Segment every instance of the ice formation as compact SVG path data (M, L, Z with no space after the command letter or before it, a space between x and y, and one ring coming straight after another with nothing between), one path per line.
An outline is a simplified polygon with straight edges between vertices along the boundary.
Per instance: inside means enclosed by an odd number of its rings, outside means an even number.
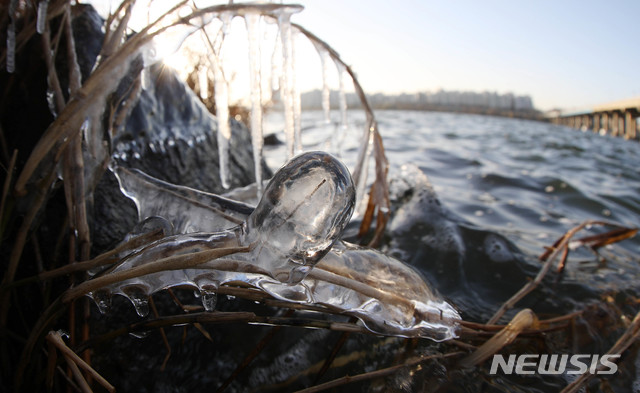
M15 25L13 21L7 26L7 42L6 40L7 47L6 54L7 52L6 59L6 71L9 73L13 73L15 70L15 56L16 38L16 34Z
M251 112L251 118L250 122L254 164L255 177L258 195L262 194L262 163L263 141L262 97L261 88L261 66L260 35L260 27L261 15L256 12L246 13L244 20L247 28L249 45L249 64L250 86Z
M229 102L228 83L225 77L223 64L224 56L223 52L224 44L224 37L226 36L232 17L231 13L222 13L221 18L223 23L222 30L222 36L219 48L214 60L212 61L214 74L214 91L216 106L216 114L218 121L218 128L217 137L220 168L220 173L221 183L224 188L229 188L229 148L231 133L229 122Z
M438 341L454 337L459 317L456 311L433 292L418 273L406 265L375 250L366 249L338 240L350 218L354 207L354 186L347 168L330 154L319 152L300 154L280 169L269 182L255 211L243 204L183 187L170 185L136 172L120 168L115 170L124 193L136 203L141 219L153 216L162 216L172 224L156 218L153 225L165 228L173 225L175 233L131 254L105 274L126 270L172 255L190 253L223 247L250 246L249 251L234 254L207 262L190 269L164 271L119 282L91 294L101 310L105 311L113 293L128 297L141 315L147 314L147 296L159 290L180 285L189 285L200 289L204 306L208 311L214 309L216 288L225 283L241 281L261 289L275 297L290 302L325 305L344 314L358 317L368 329L376 333L406 336L424 336ZM233 222L241 219L241 224L233 226Z
M42 34L44 33L46 25L46 21L49 2L49 0L43 0L38 3L37 14L36 25L36 29L37 33Z

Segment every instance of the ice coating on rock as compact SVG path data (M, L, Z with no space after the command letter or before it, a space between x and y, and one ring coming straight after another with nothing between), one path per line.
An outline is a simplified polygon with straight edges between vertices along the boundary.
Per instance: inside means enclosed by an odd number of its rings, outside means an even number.
M156 216L162 217L169 221L173 227L175 233L210 232L230 228L242 223L253 210L253 207L226 198L187 187L174 185L152 177L136 169L129 169L122 167L111 168L118 181L122 192L134 202L138 211L138 216L140 220Z
M121 271L169 256L227 247L253 245L250 251L215 259L191 269L164 271L120 282L90 294L102 310L106 309L113 294L127 295L141 315L147 310L143 294L149 295L161 289L181 285L195 286L202 296L203 305L208 311L215 306L215 292L219 285L240 281L262 289L278 299L305 304L320 304L359 318L367 328L376 333L411 337L416 336L427 337L438 341L455 337L459 316L453 308L434 293L418 273L403 263L374 250L361 248L338 240L353 211L354 197L353 183L348 171L338 160L326 153L314 152L297 156L277 172L267 186L258 206L248 215L246 209L237 213L237 217L245 217L244 223L228 230L173 235L162 239L122 260L112 271ZM184 206L190 202L207 200L211 196L185 198L173 188L144 197L141 188L134 192L126 187L141 187L137 181L120 181L125 195L136 195L139 205L154 206L159 215L177 214L173 222L191 221L196 230L210 230L215 220L199 220L184 217L193 214L217 214L212 210L169 209L162 211L163 206ZM160 198L163 202L147 202L139 200ZM170 202L175 196L178 202ZM154 183L157 188L163 183Z

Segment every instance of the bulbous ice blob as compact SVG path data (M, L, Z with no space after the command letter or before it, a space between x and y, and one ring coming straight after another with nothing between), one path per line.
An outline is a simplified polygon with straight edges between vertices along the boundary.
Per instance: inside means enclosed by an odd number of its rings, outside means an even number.
M355 190L349 171L342 163L329 154L321 152L312 152L298 155L278 171L268 184L258 205L247 221L248 237L251 243L256 242L255 256L279 281L293 283L301 281L312 266L320 260L340 237L352 214L355 202Z

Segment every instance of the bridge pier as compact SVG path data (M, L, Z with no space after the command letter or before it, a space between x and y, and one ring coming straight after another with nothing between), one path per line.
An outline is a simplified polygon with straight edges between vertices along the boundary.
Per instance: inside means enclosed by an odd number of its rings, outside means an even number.
M638 119L640 116L640 98L632 99L605 104L597 106L589 110L567 114L563 114L557 111L546 117L555 124L567 126L585 131L590 129L593 133L608 134L634 140L640 140L640 133L638 129Z

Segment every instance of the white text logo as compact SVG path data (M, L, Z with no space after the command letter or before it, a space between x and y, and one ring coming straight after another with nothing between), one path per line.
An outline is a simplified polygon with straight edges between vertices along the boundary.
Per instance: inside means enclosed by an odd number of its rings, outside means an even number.
M620 357L620 355L602 355L576 354L572 355L564 354L560 355L556 354L544 354L540 355L536 354L511 355L505 360L504 356L500 354L494 354L490 370L490 374L496 374L499 368L503 373L508 375L514 373L521 375L534 374L562 374L566 371L567 374L583 374L587 372L594 374L614 374L618 369L617 365L612 361Z

